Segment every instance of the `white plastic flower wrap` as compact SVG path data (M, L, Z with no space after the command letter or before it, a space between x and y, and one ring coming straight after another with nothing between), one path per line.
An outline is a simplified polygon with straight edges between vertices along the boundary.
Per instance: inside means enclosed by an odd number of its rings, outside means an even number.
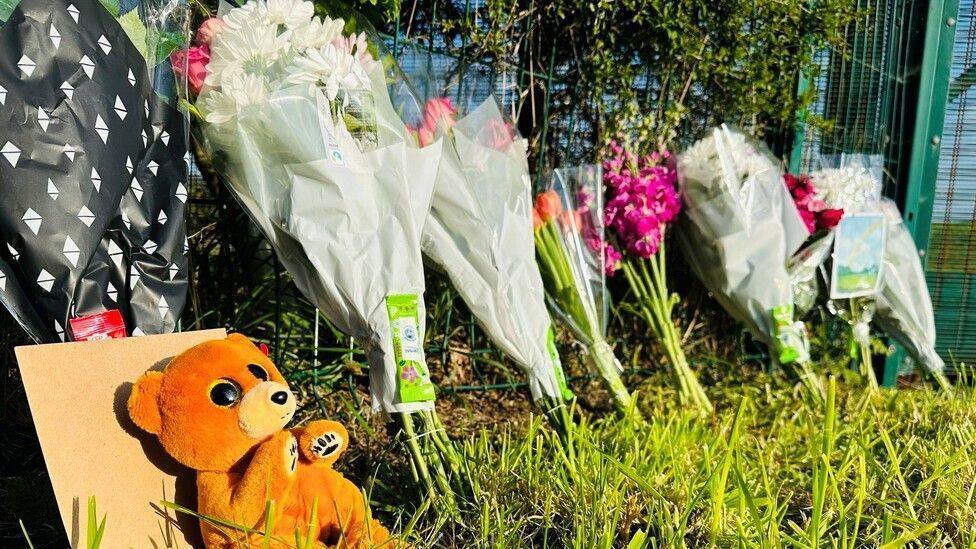
M207 76L196 105L205 120L205 136L231 189L274 246L298 287L335 326L364 344L367 351L374 408L390 413L433 409L434 389L422 350L425 332L424 281L420 241L440 158L440 143L418 150L388 99L384 69L364 35L343 35L344 20L315 17L313 3L300 0L258 0L233 9L223 9L212 42Z
M423 237L423 251L444 272L492 341L524 371L533 399L558 402L570 396L552 336L552 327L536 257L533 238L531 185L525 143L504 114L495 97L484 92L487 87L475 70L458 71L457 59L405 47L399 59L406 72L399 86L409 89L419 106L411 104L410 97L402 109L417 140L423 145L439 137L444 138L444 152Z
M775 158L760 144L740 131L723 125L712 130L679 157L678 168L680 187L685 207L675 233L685 257L695 273L731 316L743 323L754 337L770 346L774 359L782 363L805 363L810 360L804 325L794 319L792 287L785 263L809 235L782 181L782 173Z

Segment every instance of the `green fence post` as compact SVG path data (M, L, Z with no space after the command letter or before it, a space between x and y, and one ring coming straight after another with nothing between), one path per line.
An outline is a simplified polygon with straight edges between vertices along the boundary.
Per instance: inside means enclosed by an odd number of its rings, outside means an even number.
M928 245L938 170L941 142L950 78L956 20L959 4L959 0L930 0L927 10L924 47L920 72L916 115L909 157L908 175L903 213L905 225L913 235L918 252L923 258ZM886 362L883 380L885 386L895 386L904 352L899 348Z

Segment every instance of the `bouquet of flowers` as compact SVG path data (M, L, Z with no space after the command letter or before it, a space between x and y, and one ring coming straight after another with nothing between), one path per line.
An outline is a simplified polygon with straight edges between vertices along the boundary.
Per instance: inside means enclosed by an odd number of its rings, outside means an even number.
M910 233L904 226L896 205L881 196L882 158L878 156L842 155L821 157L818 162L825 167L806 176L788 176L784 181L805 181L809 186L806 202L821 205L821 211L838 220L821 227L820 236L795 255L790 268L799 308L810 308L819 293L817 273L829 284L830 294L826 308L850 324L850 348L870 386L877 387L872 362L869 325L875 324L901 344L916 363L932 374L941 386L948 385L942 373L944 362L935 351L935 326L931 303L922 266ZM859 229L860 219L873 220L883 237L879 239L868 238L868 229ZM874 269L861 268L856 277L848 273L848 264L869 265ZM847 288L843 282L848 279L857 281L860 286ZM877 257L873 262L862 259L871 256Z
M423 233L423 251L448 277L491 340L525 372L533 399L543 404L557 425L568 428L563 401L572 399L555 346L532 238L532 197L525 143L503 113L494 97L480 92L487 86L478 86L475 72L454 73L455 60L408 49L400 57L404 65L416 68L413 79L398 83L413 90L414 97L422 98L419 109L408 103L403 109L417 141L422 144L443 137L444 150L428 218Z
M0 5L0 179L5 185L0 214L0 300L36 343L173 332L185 300L187 287L186 240L183 215L187 198L186 119L171 101L180 82L164 62L171 51L180 51L188 33L188 6L177 0L145 0L114 5L88 0L52 3L38 0L23 0Z
M417 149L391 103L377 49L364 34L344 35L345 20L315 17L313 3L302 0L257 0L222 13L200 40L208 40L209 60L195 106L204 122L204 136L231 189L262 230L293 277L297 286L337 328L361 342L366 347L374 409L400 414L416 473L433 493L452 497L443 464L457 469L458 461L433 412L435 391L424 355L425 321L423 268L420 243L441 155L440 143ZM419 415L428 432L419 438L414 432L413 414Z
M784 184L777 162L766 149L740 131L723 125L712 130L680 156L677 169L686 210L675 234L690 267L731 316L744 324L753 336L770 347L775 362L800 365L802 380L819 393L823 391L809 370L809 353L805 329L802 323L795 320L791 281L787 268L787 261L809 236L808 228Z
M616 248L604 250L608 273L615 273L618 269L623 272L636 298L639 311L664 351L679 387L681 401L704 413L712 412L712 405L690 366L682 348L681 337L673 321L672 312L678 301L677 295L668 291L666 275L665 230L675 220L681 208L681 200L676 189L677 174L670 162L670 152L662 149L640 158L623 145L613 142L610 146L610 156L603 162L604 178L609 196L605 209L605 221L613 236L615 245L626 251L622 259L616 260L619 255Z
M555 169L547 190L536 197L533 218L536 250L550 306L572 331L576 338L585 345L598 372L607 385L619 410L624 412L631 408L631 397L620 377L622 367L606 340L608 298L606 286L606 274L617 269L622 258L617 250L606 241L603 218L602 167L597 165L586 165L578 167Z

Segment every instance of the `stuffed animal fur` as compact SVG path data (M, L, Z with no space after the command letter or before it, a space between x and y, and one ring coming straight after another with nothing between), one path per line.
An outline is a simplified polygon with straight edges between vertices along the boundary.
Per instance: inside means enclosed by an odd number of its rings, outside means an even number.
M315 547L361 548L386 542L389 532L370 517L361 491L332 467L349 442L347 432L341 424L331 421L313 421L302 428L284 429L296 410L296 400L279 371L262 351L240 334L231 334L226 339L204 342L175 357L162 372L150 370L135 383L128 401L129 415L137 426L156 435L171 457L197 472L198 512L203 516L252 529L248 532L201 520L201 529L207 549L263 546L267 500L275 500L272 547L294 547L297 532L304 538L308 534L313 502L317 502L313 536L316 540Z

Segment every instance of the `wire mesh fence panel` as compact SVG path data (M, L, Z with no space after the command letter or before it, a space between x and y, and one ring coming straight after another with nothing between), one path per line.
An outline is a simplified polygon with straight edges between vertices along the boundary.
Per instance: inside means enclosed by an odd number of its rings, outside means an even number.
M976 0L961 0L955 24L956 31L952 49L952 60L944 127L940 144L940 157L934 197L926 271L936 312L937 348L947 361L976 362L976 288L973 283L976 272Z

